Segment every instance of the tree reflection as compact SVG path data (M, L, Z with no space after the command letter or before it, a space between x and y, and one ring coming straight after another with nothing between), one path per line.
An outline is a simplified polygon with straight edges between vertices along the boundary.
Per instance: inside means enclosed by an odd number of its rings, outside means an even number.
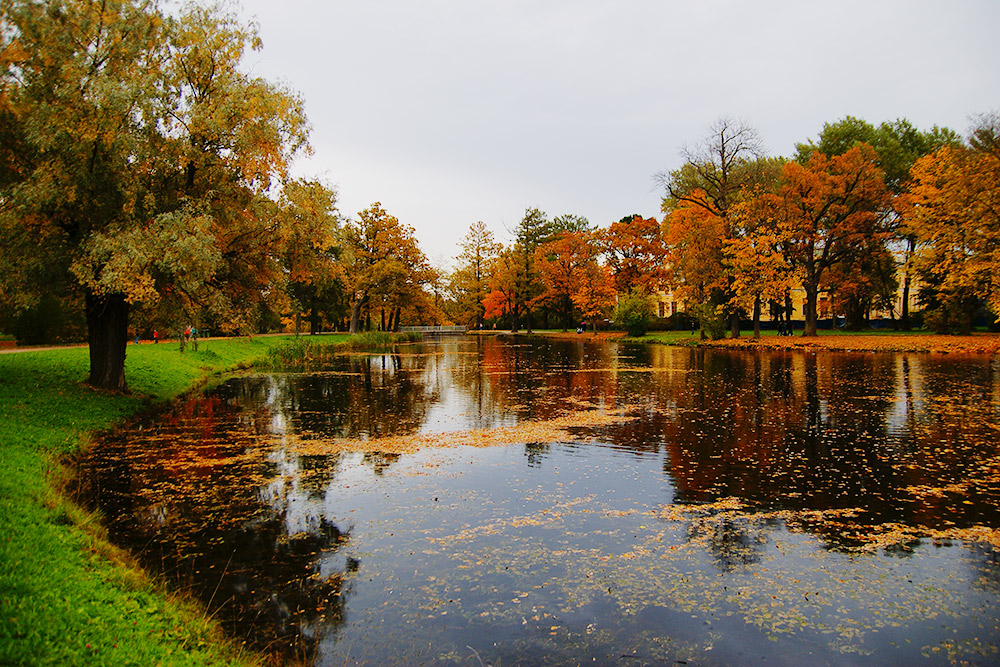
M751 568L761 562L772 533L783 528L815 535L830 549L854 549L881 526L896 524L929 529L1000 524L1000 475L996 447L998 370L987 361L911 355L782 352L764 353L567 341L482 340L477 339L406 348L406 352L342 357L318 373L250 376L227 382L203 398L187 400L165 417L128 431L98 447L85 474L118 542L132 546L150 567L163 570L178 587L199 595L238 636L248 631L258 646L282 646L286 658L309 659L321 639L341 628L356 562L344 555L353 529L328 519L326 498L359 459L379 478L390 476L402 456L372 451L346 462L339 455L305 456L296 453L295 440L375 437L490 428L582 410L626 408L629 418L611 426L570 429L582 457L590 445L615 448L614 456L662 460L662 486L675 505L693 508L686 535L723 574ZM562 451L558 442L524 444L524 459L536 472ZM995 550L974 553L984 590L996 589ZM919 537L910 533L888 547L905 556Z
M315 507L303 509L331 479L338 466L332 456L310 462L298 457L267 457L259 435L271 416L264 407L247 412L230 400L218 395L185 401L163 421L143 425L104 441L85 464L81 477L88 482L82 497L108 517L112 540L132 550L146 567L161 572L176 587L201 599L234 637L244 637L256 648L280 653L285 659L312 660L320 641L341 627L350 590L350 575L359 565L354 559L336 560L336 554L350 539L350 532L327 520ZM252 383L236 394L256 393L261 387Z

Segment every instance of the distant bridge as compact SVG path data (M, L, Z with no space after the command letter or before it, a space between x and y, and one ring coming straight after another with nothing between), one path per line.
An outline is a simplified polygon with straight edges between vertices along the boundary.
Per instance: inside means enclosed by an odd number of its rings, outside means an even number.
M460 325L452 325L448 326L404 326L400 327L400 333L417 333L435 335L461 335L467 333L467 327Z

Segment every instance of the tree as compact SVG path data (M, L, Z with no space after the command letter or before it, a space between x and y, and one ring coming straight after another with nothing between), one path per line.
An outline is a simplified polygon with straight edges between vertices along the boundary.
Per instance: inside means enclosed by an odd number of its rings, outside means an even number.
M782 182L772 206L777 215L780 249L788 266L796 271L806 294L804 307L805 327L803 336L816 336L818 295L825 272L861 246L870 243L884 243L889 235L886 218L889 198L881 170L875 165L876 155L869 145L863 144L831 158L817 152L813 153L806 165L790 161L783 169Z
M561 233L569 232L576 233L593 233L594 227L586 217L573 214L564 214L556 217L552 220L550 231L550 236L554 237Z
M530 335L532 328L532 311L537 299L544 290L535 263L535 253L539 245L551 239L553 232L552 224L545 213L536 208L527 209L516 230L517 233L514 250L519 259L515 296L516 306L513 313L512 331L518 330L518 315L523 313L526 330Z
M336 240L339 230L339 221L336 210L336 192L320 183L313 181L295 180L285 186L279 205L279 214L288 218L282 226L288 235L284 243L284 263L292 309L294 313L296 333L298 335L301 315L304 311L310 324L310 334L319 333L321 310L332 310L335 306L330 302L341 295L336 287L340 274L340 268L336 261L338 251Z
M786 238L779 223L780 217L779 200L773 192L758 189L751 195L744 196L731 210L731 214L745 233L736 238L723 240L723 249L727 270L732 279L732 298L741 309L751 311L755 338L760 338L760 319L763 302L780 302L795 283L793 273L779 250Z
M511 330L516 330L516 324L519 314L520 305L517 297L518 293L521 262L516 247L501 247L490 266L489 275L489 281L490 291L483 300L484 314L485 318L497 320L509 317Z
M561 314L562 329L566 330L573 317L573 294L580 283L592 279L591 265L596 264L599 248L593 233L584 231L561 232L556 238L543 244L538 247L536 261L544 291L536 299L534 303L549 306Z
M962 147L946 146L918 160L914 167L909 211L910 229L922 243L913 264L927 287L922 295L931 324L936 330L966 333L971 330L977 303L989 303L994 315L1000 317L1000 231L1000 140L1000 118L993 115L980 118L970 137L969 145Z
M686 301L690 310L697 304L711 304L711 312L731 298L727 293L730 287L723 265L723 252L724 242L727 237L727 223L725 219L714 214L692 201L683 200L663 220L663 238L667 253L666 257L667 281L676 296ZM702 197L695 192L695 197Z
M694 147L686 147L680 152L685 164L680 169L657 174L657 178L667 191L662 208L669 217L677 209L698 210L700 215L684 215L684 222L688 225L705 223L705 231L717 237L714 261L721 274L723 263L722 240L736 238L738 231L728 218L729 209L737 201L744 188L751 188L771 175L767 161L762 159L764 151L757 130L744 122L722 117L712 124L706 137ZM714 304L729 306L732 295L731 285L727 282L711 295ZM732 337L739 337L739 309L729 308L730 329ZM702 233L697 229L691 229L694 234Z
M961 137L951 129L934 126L930 131L920 131L906 119L884 122L877 127L861 119L848 116L836 122L825 124L817 140L796 145L796 160L803 164L807 163L812 153L817 151L828 156L840 155L855 146L864 143L870 145L877 155L876 164L884 172L886 185L894 200L892 222L903 273L901 308L901 322L904 329L909 329L909 295L911 287L910 258L916 249L916 239L907 226L905 216L901 215L902 202L899 197L908 189L911 169L918 158L946 145L956 146L961 144ZM873 248L874 256L862 254L855 258L850 267L840 267L841 276L851 281L842 285L838 292L840 305L848 315L849 326L857 327L864 304L873 302L892 303L897 287L893 270L887 275L886 250L884 246Z
M489 292L489 268L501 247L494 239L493 234L481 220L472 224L461 242L462 252L457 259L459 265L452 274L450 282L450 290L455 295L460 319L478 329L482 328L485 311L483 301Z
M408 253L406 246L415 244L413 230L402 225L397 218L388 214L378 201L369 207L359 212L357 220L348 220L343 227L343 253L344 283L350 305L351 318L348 331L353 334L360 332L362 311L374 297L382 298L392 293L408 279L406 261Z
M0 232L13 250L0 258L4 300L16 306L31 304L57 280L83 294L90 351L90 384L112 390L125 391L124 359L130 308L136 303L153 303L168 291L186 308L211 309L232 328L247 323L255 305L273 294L272 286L281 280L281 220L268 193L279 190L292 154L305 147L307 127L300 100L288 91L239 71L245 49L260 46L256 33L217 8L188 7L176 19L164 17L153 2L118 0L114 2L8 0L3 6L0 160Z
M590 321L593 332L597 333L597 320L607 316L615 303L617 296L609 269L604 265L597 262L590 262L584 265L582 274L572 290L571 299L585 321Z
M633 291L619 297L614 313L614 319L617 324L624 328L629 336L640 337L645 335L653 315L653 307L652 302L648 295L641 291Z
M343 229L343 278L350 303L350 333L359 333L362 310L375 298L382 307L383 318L387 307L390 313L389 322L384 322L382 329L393 329L402 308L415 298L415 291L430 278L430 269L423 254L418 247L411 228L402 224L384 210L378 201L358 214L358 220L348 220Z
M602 234L601 238L605 257L614 277L615 286L619 294L627 294L634 290L639 290L648 295L662 288L666 281L667 274L665 264L667 249L663 243L660 223L654 218L643 218L637 214L611 224Z

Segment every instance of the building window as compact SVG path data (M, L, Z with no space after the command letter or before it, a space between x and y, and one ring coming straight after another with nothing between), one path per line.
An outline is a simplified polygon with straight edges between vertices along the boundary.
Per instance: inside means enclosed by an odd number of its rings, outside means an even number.
M671 305L671 315L676 315L677 311L677 302L672 300Z
M659 318L663 318L665 314L665 305L663 302L659 302L658 305Z

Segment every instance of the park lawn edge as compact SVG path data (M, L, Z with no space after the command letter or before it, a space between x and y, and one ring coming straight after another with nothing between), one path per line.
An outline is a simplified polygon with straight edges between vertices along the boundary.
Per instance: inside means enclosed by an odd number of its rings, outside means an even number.
M739 338L701 339L699 334L686 331L651 331L640 337L629 337L624 332L602 331L597 339L633 344L660 344L677 346L747 350L795 351L900 352L953 354L1000 354L1000 333L978 332L967 335L935 334L924 330L896 331L887 329L862 331L820 330L817 336L803 337L800 330L791 336L778 336L774 330L765 330L759 339L754 338L752 332L742 331ZM592 333L543 331L533 331L532 336L581 340L586 341L595 340Z
M265 363L282 347L298 347L288 336L207 340L181 354L177 342L128 346L125 372L131 393L120 395L95 390L84 384L89 362L87 347L0 354L0 497L0 665L260 665L266 659L227 638L197 601L171 590L154 575L143 570L128 552L112 545L99 515L78 505L69 486L74 478L73 462L100 434L152 407L171 401L224 373ZM310 346L346 343L346 335L325 335L308 338Z

